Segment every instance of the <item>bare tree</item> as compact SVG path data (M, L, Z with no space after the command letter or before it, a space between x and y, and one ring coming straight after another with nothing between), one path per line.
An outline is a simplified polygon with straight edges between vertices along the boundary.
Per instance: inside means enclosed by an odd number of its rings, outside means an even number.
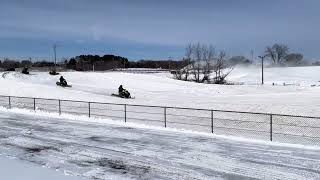
M215 74L215 77L213 79L213 83L218 84L224 84L225 82L226 77L231 73L234 68L234 66L229 65L228 67L226 55L225 51L221 50L219 53L215 63L213 67L213 70Z
M213 81L214 83L218 83L220 84L225 82L225 78L230 74L231 70L227 68L227 64L226 53L222 50L217 58L215 48L211 45L207 45L198 43L196 44L188 44L186 48L185 58L182 60L187 64L181 69L177 69L174 73L176 79L181 80L191 80L199 83L212 82L211 75L213 71L215 74Z
M186 81L188 80L191 69L192 57L193 50L192 45L193 44L188 44L188 46L186 48L186 55L185 53L186 59L185 58L186 62L186 66L184 68L182 73L184 74L184 80Z
M210 80L210 75L212 70L214 58L215 56L215 48L211 45L207 46L203 46L203 59L204 63L202 73L203 74L201 82L208 81Z
M215 74L214 80L215 84L216 82L220 82L221 81L220 79L221 75L221 71L224 67L224 65L226 54L224 51L220 51L217 58L215 63L213 67L213 70Z
M183 76L186 75L185 70L185 66L187 65L186 62L187 62L185 58L183 58L181 62L182 67L180 66L176 66L175 70L171 71L173 70L170 71L173 75L174 73L175 79L180 80L184 80L185 77Z
M193 52L193 46L191 43L187 45L186 49L185 58L182 59L182 65L185 65L182 67L178 67L174 70L176 71L171 71L173 72L176 79L181 80L188 81L190 73L191 73L193 66L193 62L192 58Z
M287 45L281 44L275 44L271 47L267 47L265 51L266 55L269 57L270 57L274 64L278 64L279 65L283 64L284 61L289 51L289 49Z
M197 82L200 82L200 75L202 68L202 59L203 47L199 44L201 43L196 43L198 44L193 45L192 50L193 48L192 55L193 53L192 67L192 71L194 76L194 80Z
M202 83L206 81L209 81L211 70L212 72L212 65L214 58L215 54L215 50L213 46L211 45L206 45L198 43L192 46L191 57L192 57L191 64L194 81L197 82Z

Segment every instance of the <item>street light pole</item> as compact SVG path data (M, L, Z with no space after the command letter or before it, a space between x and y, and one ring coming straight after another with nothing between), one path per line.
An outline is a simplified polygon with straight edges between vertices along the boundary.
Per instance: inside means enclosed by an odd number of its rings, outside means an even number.
M262 58L262 86L264 83L264 58Z
M257 56L261 59L262 65L261 63L262 71L262 81L261 83L263 86L264 82L264 58L267 56L265 55L263 56Z

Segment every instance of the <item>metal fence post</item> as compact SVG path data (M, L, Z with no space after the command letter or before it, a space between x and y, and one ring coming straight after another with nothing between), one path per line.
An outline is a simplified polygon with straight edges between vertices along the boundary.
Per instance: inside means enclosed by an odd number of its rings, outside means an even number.
M211 133L213 133L213 110L211 110Z
M273 123L273 116L274 115L270 114L270 141L274 140L273 139L273 131L272 133L273 129L273 125L272 127Z
M125 122L127 122L127 106L128 105L124 104L124 109L125 115L124 113L125 117L124 118Z
M164 125L165 129L167 126L167 122L166 111L166 107L164 107Z
M35 112L36 109L36 98L33 98L33 108Z
M61 100L60 99L58 100L59 106L59 115L61 115Z
M88 102L88 113L89 119L91 116L91 104L92 103Z
M11 96L9 96L8 99L9 103L8 101L9 105L9 109L11 109Z

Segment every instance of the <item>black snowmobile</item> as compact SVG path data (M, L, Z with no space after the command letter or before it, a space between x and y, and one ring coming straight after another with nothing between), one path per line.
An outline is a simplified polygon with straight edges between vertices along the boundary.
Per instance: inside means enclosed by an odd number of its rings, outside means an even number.
M58 80L56 83L56 85L63 87L72 87L72 85L67 84L59 82Z
M127 99L132 98L130 92L122 87L122 85L120 85L119 88L118 94L112 94L112 96L114 96L122 98L126 98Z
M57 73L55 69L53 69L49 71L49 74L52 75L59 75L58 71Z
M28 67L24 67L21 73L24 74L30 74L28 70Z
M58 81L57 80L56 85L63 87L73 87L67 83L67 82L63 77L62 75L60 78L60 81Z

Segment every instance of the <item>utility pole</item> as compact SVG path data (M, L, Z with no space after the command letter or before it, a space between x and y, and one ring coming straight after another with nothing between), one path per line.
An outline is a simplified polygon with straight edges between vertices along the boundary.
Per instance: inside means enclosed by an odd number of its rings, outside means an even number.
M54 55L54 59L55 69L56 67L56 51L57 45L55 44L53 45Z
M261 83L263 86L264 82L264 58L267 56L265 55L261 56L257 56L261 59L262 64L261 62L262 72L262 81Z
M169 63L168 61L169 65L169 71L171 71L171 65L172 57L170 55L168 58Z

